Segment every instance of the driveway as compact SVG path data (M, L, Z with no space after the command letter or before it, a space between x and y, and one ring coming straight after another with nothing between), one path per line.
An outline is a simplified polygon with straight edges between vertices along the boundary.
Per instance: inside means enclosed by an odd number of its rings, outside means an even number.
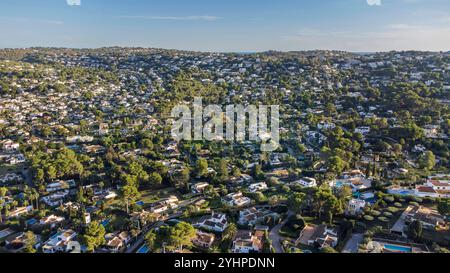
M342 251L342 253L357 253L358 251L359 246L363 239L363 234L358 233L354 233L350 239L349 239L344 248Z
M280 229L287 223L289 218L296 213L289 211L287 216L281 223L277 225L273 228L272 229L269 234L269 238L272 242L272 246L274 247L276 253L284 253L284 250L282 246L281 242L283 239L279 234Z

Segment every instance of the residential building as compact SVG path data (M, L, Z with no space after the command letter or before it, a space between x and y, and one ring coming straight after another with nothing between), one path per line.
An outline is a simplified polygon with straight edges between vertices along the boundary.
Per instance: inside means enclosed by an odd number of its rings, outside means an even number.
M211 215L205 216L198 220L198 221L194 226L198 228L202 228L211 231L220 232L220 233L224 231L228 226L228 222L225 214L213 212L212 213Z
M194 245L195 246L204 249L210 249L215 239L215 235L211 233L207 233L199 230L196 231L196 236L192 241L192 242Z
M63 230L58 232L43 244L42 251L45 253L51 253L64 252L66 251L66 247L70 241L74 240L77 235L77 233L70 229L66 229L68 230Z
M293 182L292 184L297 184L303 187L311 188L313 187L317 187L317 183L316 179L307 177L303 177L305 178L302 178Z
M236 207L240 207L245 206L251 204L251 199L247 197L243 196L242 192L237 192L235 193L231 193L222 198L223 203L229 206Z
M362 214L364 209L367 204L366 201L359 199L351 199L350 201L349 199L345 212L346 214L352 216L356 216Z
M318 247L318 248L331 247L336 247L338 242L337 233L334 229L330 229L325 225L321 225L317 226L313 225L306 225L301 232L299 237L296 242L297 245L300 244Z
M262 192L268 189L268 187L266 183L265 182L261 182L259 183L251 184L249 187L249 191L253 193L258 192Z
M262 251L264 240L264 232L262 231L257 231L253 232L249 231L239 231L234 241L233 240L232 251L234 253L257 253Z

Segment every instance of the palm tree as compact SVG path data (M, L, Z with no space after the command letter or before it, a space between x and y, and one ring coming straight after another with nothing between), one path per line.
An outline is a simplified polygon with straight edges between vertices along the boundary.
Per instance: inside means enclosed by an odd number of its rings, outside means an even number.
M152 231L153 232L149 232L145 237L145 241L147 246L151 249L153 249L155 245L155 243L157 239L157 234Z
M222 237L222 241L231 240L236 236L237 232L237 226L233 223L231 223L225 230Z
M2 211L3 209L4 200L2 199L0 199L0 223L3 223Z
M35 209L39 209L39 205L38 202L39 198L39 194L37 190L33 188L31 191L31 193L29 195L31 203L33 207L34 210L34 208L33 200L36 201L36 207Z
M5 201L4 201L3 197L5 197L7 192L7 188L3 187L1 187L0 190L0 199L1 197L0 202L0 223L4 222L3 221L2 212L4 205ZM5 212L6 210L6 205L5 207ZM5 213L6 215L6 212Z

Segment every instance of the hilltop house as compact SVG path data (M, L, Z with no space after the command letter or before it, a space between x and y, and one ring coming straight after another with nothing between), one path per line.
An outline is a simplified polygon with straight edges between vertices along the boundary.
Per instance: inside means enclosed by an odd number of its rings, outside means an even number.
M266 209L260 208L251 207L240 211L239 213L239 217L238 224L243 225L255 225L260 223L264 221L265 217L271 216L272 217L277 218L281 217L276 213Z
M215 235L210 233L202 232L204 231L197 230L196 232L196 236L192 241L193 245L200 248L207 249L211 248L212 245L215 239Z
M261 252L263 247L264 237L264 232L258 230L254 232L248 231L242 231L238 232L238 233L234 241L233 240L232 251L234 253L248 253Z
M11 140L8 139L0 141L0 145L5 152L13 152L18 151L20 146L19 143L14 142Z
M46 191L49 192L49 193L72 188L76 186L76 184L74 180L70 180L66 181L58 181L47 185Z
M15 233L6 237L4 240L7 249L11 251L16 252L21 251L27 243L26 234L25 232L18 232L20 233ZM33 234L35 240L35 244L32 246L36 249L38 249L41 245L41 237L42 236Z
M113 253L117 253L127 245L130 240L128 233L124 231L124 232L117 233L113 233L105 235L107 249Z
M248 205L251 203L251 199L247 197L243 196L242 192L237 192L235 193L231 193L222 198L222 202L227 205L229 206L236 207L241 207L247 205Z
M268 188L267 184L265 182L261 182L259 183L251 184L249 187L249 191L253 193L257 192L261 192L267 190Z
M437 176L429 177L426 184L421 186L417 186L415 190L415 194L420 197L444 198L450 198L450 175L435 175Z
M53 215L50 215L41 219L39 223L41 224L39 225L48 225L52 228L53 228L58 224L64 221L65 219L64 217L58 216L51 214Z
M366 201L359 199L352 199L348 202L345 212L346 216L347 215L355 216L360 215L367 204Z
M194 227L201 228L211 231L220 232L220 233L224 231L227 227L228 226L228 222L225 214L212 212L212 214L204 217L200 218L196 224L194 224Z
M301 185L299 186L310 188L315 187L317 186L317 182L316 179L307 177L305 177L301 179L293 182L291 183L295 185L296 184Z
M150 209L151 212L157 214L159 214L165 212L170 209L174 209L178 207L178 203L179 201L177 197L175 196L171 196L167 198L153 204L152 205Z
M194 193L204 193L202 192L206 189L205 188L209 186L209 183L205 182L201 182L196 184L195 184L191 187L191 191Z
M441 215L435 210L421 206L409 206L405 211L405 224L409 224L415 221L420 221L425 229L435 230L437 227L446 225L445 217Z
M315 225L306 225L301 232L299 237L296 242L296 245L300 244L312 246L315 246L319 248L330 247L335 247L338 242L337 233L334 229L330 229L325 225L313 226Z
M9 173L0 178L0 185L2 185L11 182L18 182L23 180L22 176L15 173Z
M74 230L68 229L69 230L64 230L60 231L54 235L48 240L43 244L42 251L45 253L49 253L66 252L68 243L74 239L77 235L77 234Z
M15 218L20 216L21 215L26 214L32 211L33 209L33 207L32 206L28 206L26 207L19 207L12 211L8 213L8 218Z

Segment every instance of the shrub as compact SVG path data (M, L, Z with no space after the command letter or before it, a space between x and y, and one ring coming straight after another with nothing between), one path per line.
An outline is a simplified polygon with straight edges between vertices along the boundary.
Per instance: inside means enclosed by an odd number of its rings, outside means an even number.
M378 217L378 220L382 222L386 222L384 223L389 222L389 219L385 217Z
M365 215L363 218L367 221L373 221L374 219L375 218L369 215Z
M398 208L401 208L402 206L402 204L397 202L393 204L395 205L394 206Z
M391 213L395 213L399 210L397 208L393 207L389 207L388 206L387 211Z
M376 210L372 210L374 211L371 211L371 215L376 217L380 215L382 213Z
M388 218L390 218L394 215L391 213L386 211L386 212L383 213L384 216Z
M358 221L357 223L356 221L356 226L365 230L366 228L367 230L367 225L365 223Z

